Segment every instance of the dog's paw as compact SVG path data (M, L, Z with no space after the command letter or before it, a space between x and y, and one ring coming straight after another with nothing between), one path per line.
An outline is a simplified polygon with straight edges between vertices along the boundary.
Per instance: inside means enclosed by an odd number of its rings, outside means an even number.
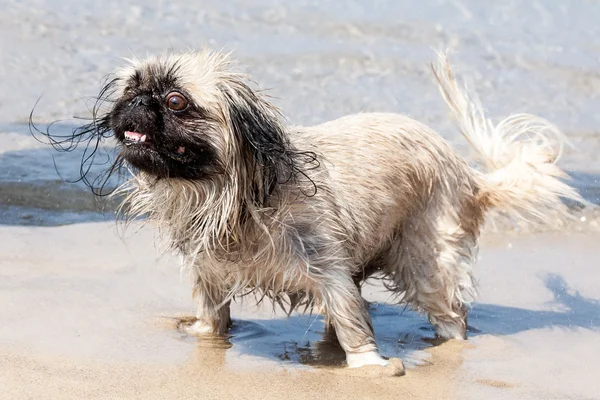
M351 369L351 371L360 371L360 375L366 377L395 377L404 376L406 372L402 361L398 358L391 358L386 365L366 365L357 369Z
M216 334L215 329L212 325L199 320L196 321L183 327L183 330L187 333L193 335L197 335Z
M349 368L357 368L362 367L368 365L376 365L385 366L389 364L389 360L384 359L377 351L367 351L369 352L355 353L347 353L347 363Z
M405 375L405 369L403 363L399 358L385 359L376 352L366 352L364 353L347 354L348 372L353 375L357 375L365 377L376 377L397 376L401 376Z

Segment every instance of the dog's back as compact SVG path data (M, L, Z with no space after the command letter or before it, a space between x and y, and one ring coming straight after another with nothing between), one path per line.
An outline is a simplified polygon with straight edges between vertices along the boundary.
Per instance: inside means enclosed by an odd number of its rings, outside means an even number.
M317 180L318 189L315 201L323 202L335 208L342 235L358 264L367 262L379 254L401 231L406 221L411 220L432 208L442 208L458 210L469 206L477 189L468 165L438 134L428 127L410 118L398 114L384 113L366 113L352 115L312 127L293 129L293 144L305 150L307 145L318 155L322 169L310 176Z
M321 248L327 248L327 242L336 249L326 252L346 259L346 264L356 283L378 271L387 279L388 287L417 310L427 312L438 333L444 337L463 338L466 333L466 305L476 296L472 268L476 259L478 239L486 211L496 207L523 220L531 216L546 223L553 212L563 217L569 214L560 197L583 202L578 193L559 179L567 176L554 164L559 154L560 140L554 143L548 135L558 133L555 127L537 117L525 115L510 116L495 127L484 116L480 106L458 87L444 56L440 54L438 67L433 69L444 98L452 111L465 138L476 149L485 172L474 169L432 129L407 117L395 114L367 113L348 116L313 127L298 127L291 129L292 144L299 149L315 151L322 165L312 176L319 190L313 198L303 201L311 205L297 208L289 220L292 226L299 221L313 226L309 242L319 242Z

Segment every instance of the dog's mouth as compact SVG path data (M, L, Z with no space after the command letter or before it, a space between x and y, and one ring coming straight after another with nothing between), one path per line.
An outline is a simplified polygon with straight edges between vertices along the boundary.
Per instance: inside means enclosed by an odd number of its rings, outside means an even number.
M147 135L138 132L130 131L124 131L124 144L126 147L137 146L141 146L155 148L155 147L151 139ZM182 157L186 155L186 147L180 145L173 148L175 155Z
M151 143L151 141L147 136L147 135L141 133L129 131L125 131L124 134L124 142L125 146L138 145L147 145Z

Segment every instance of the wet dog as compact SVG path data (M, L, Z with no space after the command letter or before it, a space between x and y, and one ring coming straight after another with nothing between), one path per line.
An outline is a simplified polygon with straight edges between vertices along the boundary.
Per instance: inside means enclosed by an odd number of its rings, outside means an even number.
M561 135L551 124L535 116L523 114L511 116L494 126L484 115L480 106L456 83L445 55L440 54L432 72L463 136L478 153L481 168L474 169L432 129L403 115L379 113L356 114L311 127L287 126L279 111L257 90L253 89L247 76L234 71L228 56L213 50L155 56L134 61L116 72L100 96L111 98L110 109L77 134L98 138L115 137L120 158L133 174L121 191L127 195L122 207L127 217L146 216L173 250L181 254L185 268L190 272L198 305L197 320L190 329L200 333L225 333L231 325L229 303L237 295L253 292L293 308L305 302L324 314L346 354L349 367L390 362L379 355L368 310L360 294L360 283L370 276L378 275L401 302L427 314L438 335L444 338L466 338L467 306L476 294L472 270L477 254L479 234L487 211L501 209L518 219L547 220L550 215L566 216L569 212L560 197L582 201L576 192L561 180L567 176L555 165L561 149Z

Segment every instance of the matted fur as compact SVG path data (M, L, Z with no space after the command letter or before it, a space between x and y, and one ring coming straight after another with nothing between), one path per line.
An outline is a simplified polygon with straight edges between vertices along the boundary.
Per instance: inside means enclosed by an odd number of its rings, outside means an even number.
M442 53L434 70L441 91L456 119L461 132L478 153L486 172L472 169L434 130L400 114L373 113L352 115L312 127L287 126L277 110L260 92L250 89L245 76L231 71L227 55L203 51L136 60L116 74L116 97L122 96L133 75L150 85L168 70L209 117L204 130L194 134L205 136L218 156L214 171L202 179L160 178L140 170L120 190L128 195L122 211L129 217L147 216L169 248L179 252L191 276L198 301L197 331L223 333L229 326L229 303L235 295L253 291L279 301L288 299L292 308L299 302L308 301L326 315L343 348L348 354L377 351L368 311L360 295L360 282L377 273L399 300L428 315L441 337L466 337L466 306L476 295L472 270L477 254L477 242L486 211L497 207L520 219L533 216L545 223L550 212L569 214L560 197L583 201L577 193L559 179L567 176L556 166L561 140L558 130L542 119L527 115L513 115L494 127L484 116L480 106L459 88ZM559 141L550 142L550 133Z

